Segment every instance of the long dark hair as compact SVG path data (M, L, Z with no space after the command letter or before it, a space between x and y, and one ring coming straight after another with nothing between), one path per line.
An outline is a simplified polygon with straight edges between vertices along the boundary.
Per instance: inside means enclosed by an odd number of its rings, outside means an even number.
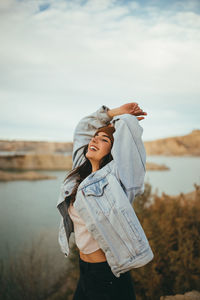
M70 201L72 204L75 200L75 198L79 184L92 172L92 166L89 160L86 156L87 151L88 149L88 145L90 144L88 144L84 147L83 152L83 153L85 157L85 161L81 165L70 171L70 172L63 181L64 182L69 178L73 176L76 176L76 183L70 197L66 197L65 199L66 201ZM111 152L110 152L102 158L99 165L99 169L103 168L106 164L113 160L113 158Z

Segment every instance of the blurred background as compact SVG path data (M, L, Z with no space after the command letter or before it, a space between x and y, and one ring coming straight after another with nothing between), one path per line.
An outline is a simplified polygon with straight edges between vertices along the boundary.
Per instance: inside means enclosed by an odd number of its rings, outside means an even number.
M60 251L57 239L60 216L56 206L62 182L71 168L71 155L73 144L73 132L78 120L105 105L112 109L128 102L136 102L148 115L139 123L143 128L143 139L147 156L145 183L145 193L135 201L135 208L147 234L155 250L155 260L143 269L133 271L137 290L137 299L158 299L162 296L188 292L192 290L200 290L200 244L199 240L200 228L199 205L200 165L200 136L199 107L200 87L199 83L200 69L200 2L196 0L159 0L36 0L1 0L0 5L0 176L0 257L1 261L0 294L5 299L71 299L77 280L77 250L72 239L72 249L69 260ZM158 234L150 221L151 211L146 211L145 205L147 201L153 211L157 209L156 219L161 229L160 238L165 231L165 243L162 247L157 238ZM169 258L160 249L173 253ZM148 285L148 276L152 277L153 285ZM190 246L186 247L185 236ZM168 228L169 239L167 239L166 228ZM161 218L163 210L167 213Z

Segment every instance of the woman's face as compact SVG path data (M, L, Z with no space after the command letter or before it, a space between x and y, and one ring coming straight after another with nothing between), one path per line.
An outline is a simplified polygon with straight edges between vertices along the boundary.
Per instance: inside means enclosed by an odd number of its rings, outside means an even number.
M88 146L88 150L86 154L86 157L92 162L100 162L102 158L108 154L111 150L111 145L112 147L111 141L109 137L106 133L102 131L103 132L99 132L96 134L94 136L91 140Z

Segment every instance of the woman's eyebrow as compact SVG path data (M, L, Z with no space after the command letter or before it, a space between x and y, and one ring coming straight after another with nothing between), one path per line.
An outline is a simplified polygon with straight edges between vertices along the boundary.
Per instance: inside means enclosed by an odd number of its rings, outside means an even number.
M110 137L106 135L102 134L101 136L102 136L106 137L110 139ZM100 135L98 133L95 135Z
M105 135L101 135L105 137L106 137L110 139L109 136Z

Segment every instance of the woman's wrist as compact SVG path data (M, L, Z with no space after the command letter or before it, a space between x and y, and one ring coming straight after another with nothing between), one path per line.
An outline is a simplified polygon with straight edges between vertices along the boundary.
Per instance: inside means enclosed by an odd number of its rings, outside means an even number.
M147 113L142 110L136 102L130 102L132 103L127 103L116 108L112 109L108 109L107 111L107 115L112 119L114 116L126 114L130 114L136 116L139 121L145 118L143 117L147 115Z
M108 109L107 113L110 118L114 118L113 117L120 114L120 112L119 108L115 108L113 109Z

